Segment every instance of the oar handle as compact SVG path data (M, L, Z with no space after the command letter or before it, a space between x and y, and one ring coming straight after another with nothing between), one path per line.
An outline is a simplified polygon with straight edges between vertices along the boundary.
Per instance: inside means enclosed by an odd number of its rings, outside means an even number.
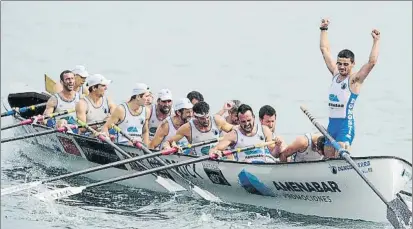
M8 142L13 141L30 138L49 134L57 132L64 132L68 131L68 128L73 129L78 127L75 125L68 125L66 126L65 126L58 128L44 131L35 133L30 133L26 135L22 135L17 137L13 137L9 138L1 139L1 143L5 143Z
M22 113L26 112L30 110L35 110L35 109L46 105L48 103L40 103L42 104L33 105L20 108L13 108L13 109L8 111L1 114L1 117L13 115L17 113L18 111L18 113Z

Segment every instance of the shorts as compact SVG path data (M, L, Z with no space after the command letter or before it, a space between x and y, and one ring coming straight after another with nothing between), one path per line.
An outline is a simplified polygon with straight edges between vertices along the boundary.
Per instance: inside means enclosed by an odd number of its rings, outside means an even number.
M327 131L331 136L334 139L338 142L342 142L350 146L351 146L354 139L355 134L355 130L354 119L346 119L334 118L330 118L329 121L328 128L327 126ZM327 137L325 141L325 146L332 146L331 142L330 142Z

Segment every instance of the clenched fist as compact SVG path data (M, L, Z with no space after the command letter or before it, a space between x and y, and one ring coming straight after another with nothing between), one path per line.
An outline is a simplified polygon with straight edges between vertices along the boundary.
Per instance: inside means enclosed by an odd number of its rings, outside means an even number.
M373 29L371 33L372 36L374 40L379 40L380 38L380 32L378 30L374 29Z
M328 28L330 21L328 19L324 19L324 17L321 21L321 22L320 28Z

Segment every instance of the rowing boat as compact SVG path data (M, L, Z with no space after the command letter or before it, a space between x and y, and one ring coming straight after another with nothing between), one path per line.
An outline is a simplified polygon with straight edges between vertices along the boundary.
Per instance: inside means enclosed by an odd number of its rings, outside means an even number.
M264 207L272 209L278 209L297 214L381 222L386 222L386 206L371 190L346 161L341 159L333 159L325 161L267 164L252 164L240 162L213 160L175 168L178 173L200 187L219 197L223 201ZM52 166L57 166L72 172L124 159L122 155L118 155L113 148L97 139L79 135L66 133L55 133L51 135L37 137L24 140L27 144L38 146L49 149L36 151L32 150L24 151L27 156L37 162ZM405 160L394 156L371 156L367 157L352 157L366 176L386 198L392 199L399 193L411 194L412 164ZM45 102L51 96L47 93L29 92L9 94L6 108L26 106ZM84 175L89 178L96 180L103 180L130 173L144 169L134 163L129 166L120 166ZM118 183L123 185L166 193L166 189L155 182L154 176L146 175L141 177L125 180ZM49 128L44 126L34 124L15 128L15 135L39 132ZM169 155L162 157L166 163L177 163L195 157L190 155ZM158 174L170 178L189 190L189 186L173 173L164 171ZM125 145L117 145L122 149L134 156L143 155L142 151L134 147ZM142 160L145 166L152 168L163 166L153 159ZM42 113L44 108L20 116L12 116L16 120L28 118L37 113Z

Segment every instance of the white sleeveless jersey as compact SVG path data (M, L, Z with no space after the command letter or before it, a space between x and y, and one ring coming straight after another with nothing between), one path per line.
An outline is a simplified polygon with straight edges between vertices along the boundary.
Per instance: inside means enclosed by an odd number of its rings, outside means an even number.
M191 144L204 141L207 140L215 139L219 138L221 132L218 128L216 124L215 120L213 116L210 116L211 126L210 130L206 132L202 132L198 130L193 121L195 119L191 119L189 122L191 130ZM212 144L202 145L204 146L195 147L192 152L192 154L195 154L201 156L208 155L209 153L209 149L215 146L218 143L210 143Z
M108 115L109 113L109 106L108 101L106 96L103 96L102 99L103 100L101 105L99 107L95 107L91 101L90 100L89 96L87 96L83 98L86 102L87 103L86 118L86 122L89 123L91 122L104 120Z
M118 124L117 124L121 130L139 141L142 141L142 136L143 128L145 124L146 116L146 108L145 106L141 106L142 108L142 112L138 115L132 115L126 102L121 104L125 110L125 116L123 120ZM125 138L122 134L118 134L118 143L127 143L129 140Z
M80 94L78 93L76 93L73 99L69 101L63 100L65 99L61 97L59 93L54 94L54 95L57 99L57 103L54 112L58 112L70 109L75 109L75 107L77 103L80 99ZM68 114L59 116L59 118L62 118L71 116L74 118L76 118L76 112L73 112Z
M306 137L308 141L308 145L306 149L302 152L296 152L293 157L293 161L295 162L310 161L315 161L323 159L323 156L318 153L318 152L313 150L312 147L312 135L310 134L305 134Z
M329 118L353 119L353 109L358 95L351 92L350 87L350 76L343 80L344 81L338 82L339 73L338 75L334 76L329 90L329 104L328 102L329 110Z
M166 118L166 122L168 123L168 133L163 139L160 145L161 146L170 138L175 135L176 135L177 130L173 124L172 118L170 116ZM175 143L179 146L184 146L188 144L188 141L186 137L184 136L182 139Z
M154 104L152 104L151 109L151 115L150 117L148 126L149 130L149 139L152 140L155 135L157 129L162 122L164 120L159 120L156 115L156 105Z
M276 159L272 156L267 146L262 148L257 148L243 152L235 153L234 156L236 160L241 162L258 163L275 163ZM265 137L262 128L261 124L256 123L257 131L255 135L251 136L246 136L238 129L235 130L237 134L237 142L231 146L232 149L241 148L257 144L265 141Z

